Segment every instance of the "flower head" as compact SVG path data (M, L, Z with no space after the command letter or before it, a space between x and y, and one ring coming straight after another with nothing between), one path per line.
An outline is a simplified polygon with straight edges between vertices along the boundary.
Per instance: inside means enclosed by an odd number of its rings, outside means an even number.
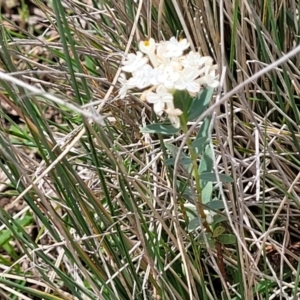
M169 41L163 41L156 43L153 37L139 43L139 51L135 54L128 54L126 58L122 63L122 72L131 73L131 76L126 76L122 73L118 80L122 86L119 92L119 97L124 98L128 90L135 88L142 90L141 99L153 104L154 112L160 116L165 112L174 127L180 128L180 121L179 117L182 113L182 111L174 107L173 93L177 90L186 90L192 97L200 92L203 86L208 86L215 88L219 86L217 70L217 66L213 64L213 59L208 56L201 56L199 52L190 51L189 53L184 54L189 47L189 42L185 39L179 40L173 36Z

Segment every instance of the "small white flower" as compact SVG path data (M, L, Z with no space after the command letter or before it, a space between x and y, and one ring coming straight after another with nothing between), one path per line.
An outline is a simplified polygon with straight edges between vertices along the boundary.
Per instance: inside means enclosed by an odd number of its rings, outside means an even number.
M128 80L128 84L136 87L139 89L143 89L147 87L151 84L153 84L153 69L150 65L146 64L145 64L131 74L134 75Z
M200 84L196 81L195 80L198 76L198 72L196 68L185 68L180 75L180 77L176 83L174 84L175 89L182 90L186 90L191 93L194 94L199 92L200 90Z
M167 65L163 65L159 68L157 73L156 76L158 82L164 85L167 89L171 89L173 88L176 81L180 78L180 74L177 69L177 67L174 67L174 64L169 64Z
M153 87L149 89L143 91L140 97L140 100L144 102L145 101L147 101L147 95L152 92L155 88L156 87Z
M212 57L208 56L205 56L201 58L201 65L207 66L211 66L209 67L213 66L213 61Z
M155 51L155 40L152 38L148 39L150 40L141 41L139 44L139 47L140 51L146 54L150 53L154 53Z
M218 66L213 66L215 67L207 67L207 69L205 73L201 78L197 79L197 82L201 85L206 85L212 88L216 88L219 87L219 83L218 76L216 73L216 67Z
M149 59L150 59L151 63L154 67L158 66L158 64L159 64L155 53L156 47L155 40L152 38L148 39L150 40L141 41L139 44L139 47L140 51L148 55Z
M180 121L179 117L182 113L183 112L179 109L174 107L174 105L173 101L166 103L167 107L168 108L164 111L168 114L168 117L171 123L175 128L179 128L180 126Z
M206 78L207 76L207 85L212 88L216 88L219 87L220 84L218 78L219 78L217 74L216 75L216 71L217 70L213 69L207 74Z
M166 52L166 48L164 44L162 43L160 43L157 47L156 53L158 60L160 64L165 65L169 63L170 62L170 58L165 57L164 55Z
M128 82L124 73L121 73L118 79L118 80L121 85L121 87L118 94L122 100L123 99L124 99L129 89L136 87L134 85L130 85Z
M208 56L202 56L197 52L190 51L189 53L181 58L181 62L184 67L188 67L199 68L203 66L211 66L213 62L212 58Z
M125 72L127 72L131 73L137 70L147 63L148 62L148 58L143 56L143 54L142 53L138 51L136 54L131 53L129 54L128 55L126 59L122 64L123 64L122 70Z
M201 55L197 52L190 51L186 56L182 57L181 62L184 67L194 67L194 68L200 65Z
M186 39L182 39L178 41L175 37L173 37L168 41L163 42L163 44L166 50L164 54L163 52L163 56L168 58L173 57L180 57L183 53L183 51L187 49L189 46L189 44Z
M148 102L154 104L153 106L154 110L157 115L162 115L163 112L165 108L165 104L171 102L173 102L173 95L170 93L168 91L163 85L159 85L156 89L156 93L152 92L150 92L146 94L146 98Z

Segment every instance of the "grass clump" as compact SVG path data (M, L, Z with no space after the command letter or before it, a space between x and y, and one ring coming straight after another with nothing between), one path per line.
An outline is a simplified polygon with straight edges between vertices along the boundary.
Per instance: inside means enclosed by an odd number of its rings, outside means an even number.
M4 299L290 299L299 295L299 170L299 96L298 46L299 32L298 3L292 0L282 5L268 1L238 3L205 1L179 2L169 0L161 1L45 1L36 0L11 7L3 7L1 34L0 111L0 203L0 295ZM140 41L152 38L157 41L168 40L173 36L187 40L192 50L213 58L219 69L220 88L210 93L207 89L195 98L194 108L184 93L175 97L188 100L181 105L180 130L171 131L134 88L123 100L119 98L121 64L128 53L136 53ZM214 219L207 223L208 214Z

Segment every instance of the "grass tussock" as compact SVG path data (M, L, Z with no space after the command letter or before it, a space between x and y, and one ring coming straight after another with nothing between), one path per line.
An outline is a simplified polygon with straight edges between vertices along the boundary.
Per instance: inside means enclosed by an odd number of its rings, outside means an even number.
M293 299L299 297L300 250L299 227L299 159L300 146L299 79L299 5L298 1L255 1L146 1L49 1L34 0L10 7L2 7L0 34L0 260L0 299ZM231 176L233 183L213 183L209 197L223 204L214 210L219 223L214 229L215 239L207 238L201 225L191 223L191 217L195 216L193 197L184 192L185 188L195 185L184 168L174 168L164 162L172 156L165 146L167 141L179 147L186 135L181 132L171 136L141 132L141 128L157 120L150 105L140 100L139 94L132 92L123 100L118 97L120 66L125 54L137 51L139 41L151 37L158 41L172 36L187 37L192 49L213 57L219 68L221 87L215 94L208 110L214 122L210 144L213 167L217 173ZM220 241L217 230L234 239ZM190 132L190 139L194 138L200 123Z

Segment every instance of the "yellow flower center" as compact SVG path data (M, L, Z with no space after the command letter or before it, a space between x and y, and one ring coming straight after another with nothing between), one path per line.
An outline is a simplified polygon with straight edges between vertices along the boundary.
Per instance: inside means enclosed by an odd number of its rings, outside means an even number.
M144 41L144 44L147 48L150 44L149 40L145 40L147 41Z

